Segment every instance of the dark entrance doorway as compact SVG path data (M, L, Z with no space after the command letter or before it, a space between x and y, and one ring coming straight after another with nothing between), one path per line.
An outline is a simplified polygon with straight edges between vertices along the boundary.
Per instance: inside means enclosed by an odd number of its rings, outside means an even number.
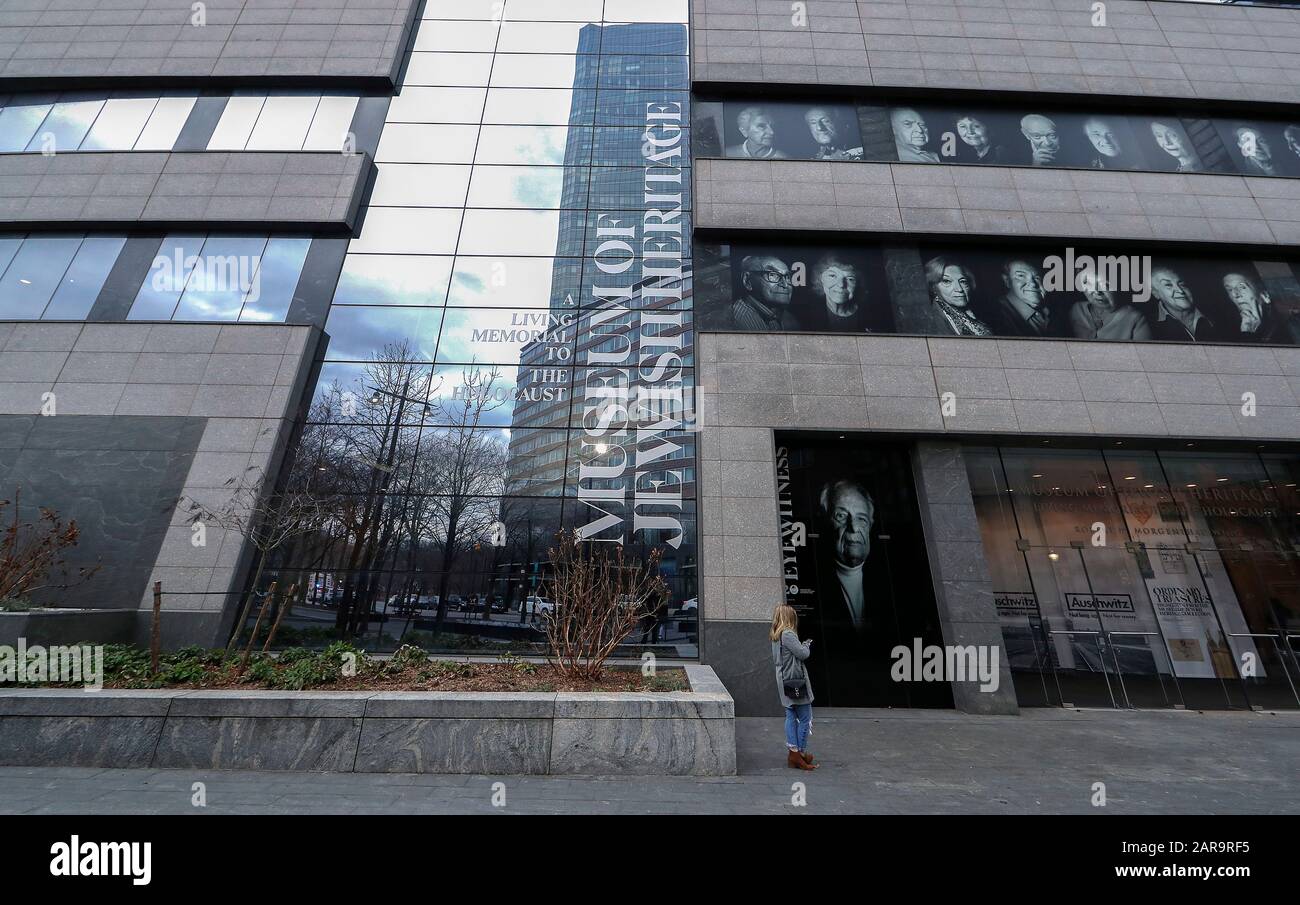
M953 707L950 687L946 679L930 681L896 681L891 675L893 649L901 644L910 650L943 644L916 495L909 448L902 444L876 443L851 436L776 435L779 507L781 514L787 601L799 614L801 636L814 641L809 667L817 705L844 707Z

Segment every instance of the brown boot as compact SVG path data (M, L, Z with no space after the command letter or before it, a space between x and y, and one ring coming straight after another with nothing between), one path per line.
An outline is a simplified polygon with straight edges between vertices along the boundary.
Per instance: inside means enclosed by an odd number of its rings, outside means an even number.
M803 756L798 751L788 751L787 765L791 768L799 769L807 771L816 770L815 766L810 764L804 760Z
M815 765L815 759L810 753L806 752L800 752L800 756L806 764Z

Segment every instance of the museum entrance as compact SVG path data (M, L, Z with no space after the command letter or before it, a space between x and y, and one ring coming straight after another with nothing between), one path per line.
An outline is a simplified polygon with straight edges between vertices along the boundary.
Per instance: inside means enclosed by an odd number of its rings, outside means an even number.
M1300 559L1297 554L1296 458L1216 453L994 448L967 448L967 463L1009 662L1021 706L1225 709L1293 709L1299 707Z
M800 637L813 640L808 667L817 705L843 707L953 707L951 688L945 677L925 675L898 680L892 673L895 647L930 649L944 645L915 491L909 449L905 444L867 443L853 436L776 435L777 482L783 551L782 572L786 589L786 602L797 610Z

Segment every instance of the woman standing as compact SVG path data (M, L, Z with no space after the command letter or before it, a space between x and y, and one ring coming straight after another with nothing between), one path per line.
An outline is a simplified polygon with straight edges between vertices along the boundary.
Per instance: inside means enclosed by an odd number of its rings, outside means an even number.
M788 752L787 763L789 767L804 770L816 770L813 756L807 752L807 739L811 729L813 693L804 662L810 655L810 641L800 641L797 634L797 615L792 607L782 604L774 609L770 637L778 687L785 712L785 729Z

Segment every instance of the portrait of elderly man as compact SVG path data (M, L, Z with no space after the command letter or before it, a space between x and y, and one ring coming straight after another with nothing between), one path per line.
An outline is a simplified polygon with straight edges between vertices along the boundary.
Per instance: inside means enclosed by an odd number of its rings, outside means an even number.
M1190 341L1215 341L1223 338L1217 325L1198 308L1190 286L1179 272L1168 266L1158 266L1153 269L1151 276L1151 293L1158 305L1156 322L1151 325L1153 339L1185 342Z
M1005 148L993 140L989 126L985 120L973 114L964 114L956 120L956 134L967 150L958 154L958 160L963 162L995 165L1009 163L1008 156Z
M1151 327L1145 316L1128 301L1123 301L1104 280L1095 276L1091 276L1085 280L1082 290L1083 298L1074 304L1070 311L1070 323L1075 338L1131 341L1152 339Z
M815 160L863 160L864 150L847 125L845 116L833 107L817 106L809 109L803 117L816 147L813 155Z
M891 113L891 125L895 140L897 157L900 162L937 163L941 161L937 153L924 149L929 142L930 136L926 122L919 112L911 108L895 108Z
M736 129L743 139L739 144L731 145L726 148L726 156L734 158L773 159L784 159L788 156L775 148L776 130L772 116L766 108L759 106L749 106L744 108L737 114Z
M807 315L807 329L835 332L869 332L866 322L864 273L860 264L838 252L828 252L816 261L810 275L810 288L813 295L823 303Z
M1252 125L1240 125L1234 131L1237 148L1245 164L1246 175L1279 176L1278 166L1273 157L1271 146L1259 128Z
M1296 124L1292 124L1287 126L1283 134L1284 140L1294 159L1293 164L1300 162L1300 125Z
M1132 164L1119 134L1119 123L1115 120L1102 117L1088 117L1081 126L1089 145L1087 163L1089 167L1099 169L1132 169Z
M1030 145L1030 163L1034 166L1044 166L1059 165L1058 157L1060 153L1060 139L1056 123L1048 117L1038 114L1031 114L1022 118L1020 123L1021 133Z
M1240 317L1238 332L1224 335L1231 341L1294 345L1300 343L1300 313L1293 313L1288 317L1280 315L1273 307L1269 291L1250 275L1239 272L1231 272L1224 275L1222 282L1224 290Z
M790 310L793 292L791 268L779 257L768 255L751 255L743 258L740 263L741 296L732 303L729 313L729 325L731 329L758 332L776 332L797 329L796 321Z
M871 626L869 599L872 590L864 579L864 567L871 553L871 533L875 518L875 505L867 489L858 482L847 479L837 479L824 484L819 495L818 509L822 522L817 546L830 574L819 574L819 580L826 585L821 614L823 625L838 625L858 634L865 633Z
M1170 121L1153 120L1150 124L1150 129L1155 142L1160 149L1172 158L1177 172L1203 172L1204 167L1196 153L1192 148L1189 139L1181 125Z
M992 329L971 310L976 284L972 270L953 260L940 255L926 262L925 269L929 298L954 335L965 336L992 336Z
M1012 258L1005 263L1002 270L1002 280L1005 290L991 313L991 324L998 335L1044 337L1065 335L1064 318L1049 299L1043 280L1043 271L1039 266L1023 258Z

